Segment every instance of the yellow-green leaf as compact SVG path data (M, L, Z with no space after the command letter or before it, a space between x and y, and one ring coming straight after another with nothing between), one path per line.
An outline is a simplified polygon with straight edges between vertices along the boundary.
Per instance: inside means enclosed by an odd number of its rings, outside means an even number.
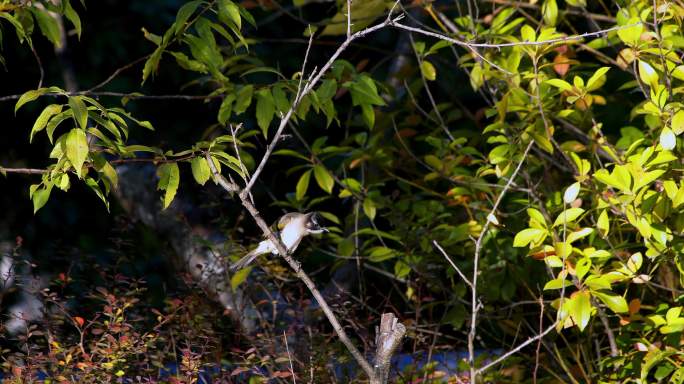
M423 61L421 64L420 68L423 75L426 79L432 81L436 80L436 70L432 63L428 61Z
M79 126L84 130L87 129L88 111L86 106L81 96L69 96L69 105L72 111L74 119Z
M670 126L675 134L678 135L684 132L684 110L678 110L674 115L671 120Z
M211 176L211 172L208 164L205 158L201 156L191 159L191 167L192 173L194 178L198 184L203 185L208 181Z
M321 164L317 164L313 169L314 175L316 180L318 184L322 189L328 193L331 193L334 185L334 180L327 169Z
M62 108L62 105L56 104L51 104L44 109L36 120L31 131L30 136L30 143L36 133L44 129L51 117L61 112Z
M514 238L513 245L515 247L524 247L531 243L533 246L537 245L543 241L547 235L547 231L542 229L534 228L527 228L517 233Z
M559 214L554 222L553 227L573 222L582 214L585 210L581 208L569 208Z
M65 141L67 158L73 166L78 177L82 179L82 173L83 165L88 156L89 150L86 134L84 130L77 128L73 128L68 134Z
M238 286L244 282L247 278L253 267L249 266L247 267L239 270L232 275L230 281L232 290L235 291Z
M658 74L654 68L648 63L642 60L639 60L638 65L640 78L644 83L648 84L651 88L655 88L658 84L659 79Z
M47 187L37 189L38 185L32 185L30 189L31 189L31 197L33 204L34 210L34 214L46 204L49 198L52 187L52 185L48 185Z
M609 231L609 221L608 217L607 210L603 210L599 216L599 217L597 221L597 228L599 231L600 235L604 238L608 235Z
M629 311L628 305L625 299L621 296L609 291L594 291L593 294L596 297L615 313L625 313Z
M159 176L159 180L157 188L159 190L164 190L165 192L163 199L163 209L167 208L173 200L177 191L179 184L179 166L175 163L164 163L157 168L157 175Z
M312 170L308 170L302 174L296 186L296 190L295 197L297 201L301 201L305 196L309 186Z
M268 130L270 123L274 116L275 112L275 106L274 99L270 90L268 89L262 89L257 92L256 116L258 125L261 129L263 135L266 137L268 136Z
M555 26L557 22L558 12L558 8L556 0L546 0L543 4L542 8L542 12L544 23L549 26Z
M619 29L617 32L618 36L625 44L633 46L638 44L639 41L644 29L643 25L638 17L633 17L627 21L626 25L633 25L626 28Z
M369 219L374 220L374 219L376 215L376 207L374 203L370 198L366 198L363 202L363 208L364 212Z

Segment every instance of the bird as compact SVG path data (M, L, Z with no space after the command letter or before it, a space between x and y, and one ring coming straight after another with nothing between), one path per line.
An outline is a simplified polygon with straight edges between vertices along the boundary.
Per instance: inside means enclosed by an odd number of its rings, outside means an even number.
M329 232L327 228L320 226L318 222L318 214L314 212L305 213L291 212L285 214L278 219L275 235L279 237L289 254L294 252L303 238L308 235ZM275 255L279 255L277 248L269 239L265 239L259 243L257 247L239 260L230 266L231 271L235 271L243 269L255 260L259 255L271 253Z

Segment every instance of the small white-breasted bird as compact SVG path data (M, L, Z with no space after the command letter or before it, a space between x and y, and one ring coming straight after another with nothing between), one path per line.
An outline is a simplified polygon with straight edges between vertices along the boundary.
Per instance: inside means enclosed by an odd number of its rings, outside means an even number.
M294 252L303 238L308 235L313 234L319 234L324 232L328 232L328 229L320 226L318 222L317 213L311 212L309 213L287 213L280 218L277 223L277 230L275 234L280 237L280 239L290 254ZM248 265L260 255L269 253L278 255L279 253L275 245L269 239L265 239L259 243L257 247L235 263L229 267L234 271L245 268Z

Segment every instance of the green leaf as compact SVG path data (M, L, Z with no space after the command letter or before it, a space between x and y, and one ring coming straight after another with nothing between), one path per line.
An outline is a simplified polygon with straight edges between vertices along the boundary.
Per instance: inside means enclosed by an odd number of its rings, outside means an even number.
M639 75L641 80L652 88L656 88L659 82L659 78L658 74L654 68L650 64L642 60L638 60Z
M239 270L232 275L230 281L232 290L234 291L246 280L250 273L253 267L249 266Z
M554 227L572 222L576 220L581 214L585 212L585 210L581 208L569 208L558 215L552 227Z
M321 164L318 164L313 167L314 176L318 184L322 189L328 193L331 193L334 186L334 180L327 169Z
M275 105L273 95L269 89L260 89L257 93L256 115L258 124L261 129L263 135L266 137L268 136L268 130L270 123L274 117L275 111Z
M561 279L560 277L555 279L554 279L547 282L543 288L544 291L549 290L553 290L560 289L564 287L572 286L574 284L570 281L565 279Z
M250 104L251 104L254 90L253 85L249 84L249 85L244 86L239 89L236 94L236 102L234 107L234 111L236 115L238 115L246 111Z
M64 14L67 19L72 23L75 29L78 39L80 40L82 29L81 21L78 15L75 11L71 5L69 0L64 0L63 2L65 6L64 10Z
M305 196L309 186L312 170L308 170L302 174L296 186L296 190L295 197L297 201L301 201Z
M531 243L533 247L534 246L539 244L545 239L547 235L547 231L543 229L533 228L527 228L517 233L514 238L513 245L515 247L524 247Z
M591 316L591 311L592 307L590 299L590 294L587 292L580 291L574 297L567 301L568 308L568 312L574 320L580 331L583 331L587 326Z
M671 120L671 121L670 125L675 134L678 135L684 132L684 110L678 110L674 115Z
M432 63L428 61L422 61L420 66L421 70L422 73L425 78L426 79L432 81L436 80L436 70Z
M411 270L410 266L403 261L399 260L395 263L394 268L394 274L397 278L401 279L406 277L411 271Z
M187 70L198 72L204 74L208 73L208 67L203 63L196 60L191 59L181 52L168 51L168 53L172 55L176 60L180 67Z
M582 280L591 267L592 263L590 258L583 258L579 260L578 261L575 267L575 273L578 279Z
M378 95L376 86L373 79L365 74L363 74L358 76L356 80L352 82L348 82L343 85L350 90L353 106L366 105L375 105L384 106L385 104L384 100Z
M229 0L220 0L218 4L218 14L219 18L223 23L228 24L229 21L236 25L238 30L241 29L241 25L240 8L236 4Z
M633 25L626 28L618 29L617 34L621 41L628 45L633 46L637 45L639 41L644 29L643 25L638 17L633 17L626 22L626 25Z
M592 91L597 89L601 87L605 82L605 75L611 67L602 67L597 70L588 80L586 84L587 91Z
M372 221L375 218L376 214L376 207L373 201L369 198L365 198L363 202L363 208L364 212L368 218Z
M316 92L320 100L328 100L332 99L335 95L337 91L337 81L334 79L324 79Z
M166 191L163 198L163 209L166 209L172 202L176 194L179 184L179 166L175 163L164 163L158 167L157 172L159 179L157 189Z
M608 210L603 210L599 216L598 220L597 221L597 228L599 231L600 235L604 238L608 235L610 227L607 211Z
M35 100L39 97L49 92L49 88L39 88L41 89L32 90L28 91L21 95L15 106L15 114L23 105L27 103Z
M192 159L191 162L191 168L193 176L195 180L198 184L203 185L208 181L211 176L211 171L209 165L204 157L200 156Z
M175 24L175 35L185 28L185 24L190 17L196 10L198 6L202 3L202 1L196 0L185 3L177 12Z
M69 105L72 111L74 119L79 126L84 130L87 130L88 111L86 106L81 96L69 96Z
M392 249L383 246L379 246L371 249L369 257L369 261L374 262L379 262L387 260L396 257L397 253Z
M365 123L368 127L372 129L374 127L375 119L375 112L373 107L369 104L362 104L361 106L362 112L362 116Z
M593 295L596 297L615 313L628 313L629 309L628 305L625 299L621 296L610 291L592 291Z
M45 128L49 120L55 115L61 112L63 106L59 104L51 104L44 109L36 120L30 133L30 141L31 143L35 133L39 132Z
M272 93L276 107L278 111L283 113L283 114L289 110L291 105L284 90L282 86L276 85L272 87ZM324 80L323 84L327 83Z
M594 232L595 231L591 228L583 228L581 229L576 231L570 232L567 236L566 243L571 244L571 243L587 236L588 236Z
M531 42L535 42L536 40L536 34L535 30L531 27L526 24L521 27L521 37L523 41Z
M0 12L0 18L2 18L10 22L15 28L15 30L20 42L23 42L23 40L27 39L25 30L21 22L15 17L8 13L4 12Z
M38 185L32 185L31 188L31 193L30 193L33 204L34 210L34 214L46 204L49 199L52 187L52 185L50 184L45 187L37 189Z
M573 90L573 86L569 83L561 79L550 79L546 81L546 83L560 89L564 91L571 91Z
M56 18L50 15L49 11L45 9L39 9L35 7L29 7L34 16L38 24L42 34L51 41L56 48L61 48L62 44L60 36L60 30L58 22Z
M225 125L229 119L232 113L233 103L236 98L236 94L231 93L226 95L223 100L220 106L218 114L218 121L221 125Z
M65 142L67 159L69 160L74 168L76 173L79 178L82 178L83 165L88 156L89 148L85 131L78 128L73 128L68 134Z
M558 12L558 8L556 0L545 0L542 7L542 12L544 23L549 26L555 26L557 22Z
M142 85L150 75L156 73L163 52L165 48L164 45L159 45L145 62L143 70Z
M105 205L107 209L108 212L109 210L109 203L106 196L102 191L97 181L92 178L86 176L85 181L86 185L96 194Z

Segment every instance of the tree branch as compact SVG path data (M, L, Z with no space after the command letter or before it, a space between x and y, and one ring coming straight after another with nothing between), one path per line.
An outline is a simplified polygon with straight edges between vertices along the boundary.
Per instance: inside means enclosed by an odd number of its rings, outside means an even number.
M276 247L280 255L295 272L296 276L306 285L323 311L341 341L346 347L361 367L370 378L374 378L374 370L353 343L346 333L329 306L313 282L303 270L298 262L293 259L281 241L273 232L261 217L259 212L251 202L243 190L239 195L241 201L243 206L250 214L263 233ZM236 184L225 179L218 171L208 152L205 156L215 180L227 191L232 193L240 189Z
M487 216L487 219L480 234L476 240L473 267L471 306L471 319L470 330L468 336L468 341L469 359L471 375L471 381L476 382L477 376L482 369L478 370L475 369L475 361L474 342L477 330L477 319L479 308L477 293L478 266L482 245L482 241L490 225L490 216L494 215L507 192L523 165L531 148L533 147L534 141L529 142L518 165L510 177L504 188L499 195L491 211Z

